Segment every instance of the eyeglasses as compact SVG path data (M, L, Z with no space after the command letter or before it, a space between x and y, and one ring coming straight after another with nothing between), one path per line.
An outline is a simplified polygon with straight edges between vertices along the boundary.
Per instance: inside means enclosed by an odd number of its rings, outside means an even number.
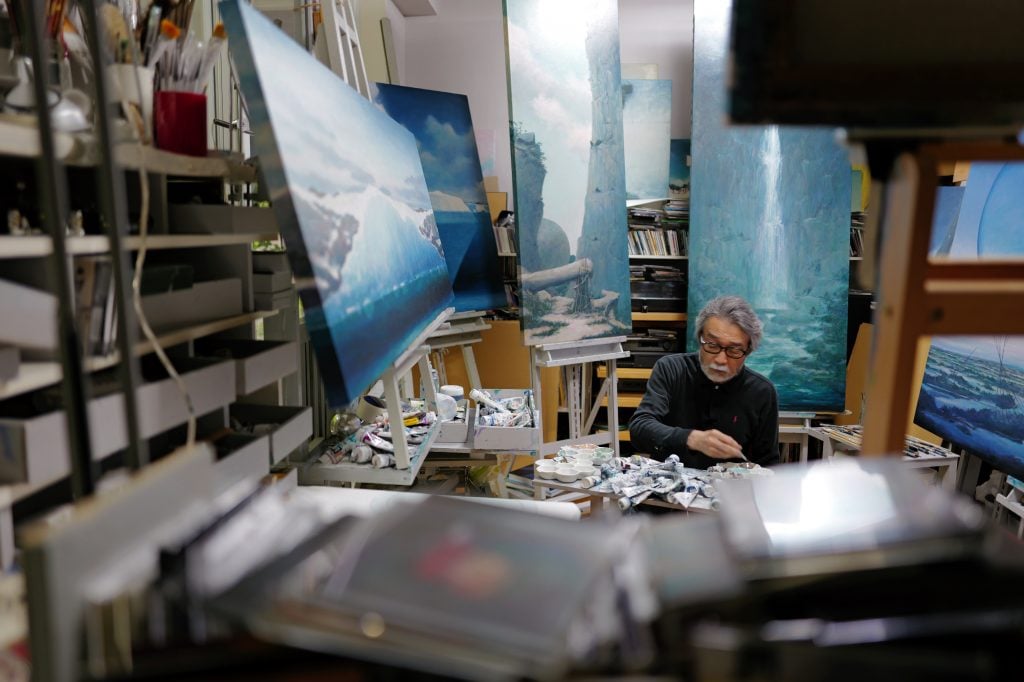
M699 340L703 351L711 355L717 355L724 350L727 357L734 359L739 359L748 354L749 350L738 346L723 346L717 343L710 341L706 341L701 337Z

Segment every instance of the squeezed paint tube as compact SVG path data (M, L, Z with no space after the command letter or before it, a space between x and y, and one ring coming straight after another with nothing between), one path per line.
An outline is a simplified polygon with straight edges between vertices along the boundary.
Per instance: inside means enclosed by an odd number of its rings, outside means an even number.
M590 489L599 484L600 484L601 480L598 476L588 476L581 479L580 483L580 487L586 489Z
M350 455L352 461L358 464L364 464L369 463L373 455L373 451L371 447L365 444L361 444L353 448Z
M673 502L681 506L685 509L688 509L691 503L696 499L697 493L695 492L677 492L670 495L669 501Z
M394 456L389 454L377 454L372 457L371 462L373 468L379 469L393 467L395 463Z
M470 391L469 397L478 403L491 408L499 412L508 412L508 410L491 396L485 392L475 388Z
M389 452L394 452L394 447L392 443L382 438L371 432L367 432L363 436L362 440L366 443L375 448Z
M701 486L700 491L701 495L708 498L714 498L716 495L716 490L712 484L708 483Z

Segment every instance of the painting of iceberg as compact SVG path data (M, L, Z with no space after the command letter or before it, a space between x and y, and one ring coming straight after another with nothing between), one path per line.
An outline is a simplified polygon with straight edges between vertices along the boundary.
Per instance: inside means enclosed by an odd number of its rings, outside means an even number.
M915 415L915 423L985 459L1000 471L1019 478L1024 477L1024 338L1011 336L933 337ZM952 233L948 224L948 210L941 207L942 190L959 189L941 187L933 222L932 253L963 259L1024 255L1024 164L972 163Z
M666 198L669 184L671 120L671 80L622 79L625 176L627 200L637 200Z
M526 344L533 345L623 335L631 330L623 144L622 104L616 0L504 0L515 207L521 286L521 321Z
M413 136L324 67L250 5L238 0L223 0L220 7L253 132L253 142L286 246L330 405L344 406L365 391L438 315L451 305L452 293L442 249Z
M688 200L690 193L690 169L688 163L691 143L690 139L671 139L670 144L669 189L668 197L673 200Z
M463 95L388 84L376 84L372 94L374 102L415 137L423 171L454 291L456 312L477 311L506 307L507 299L484 187L482 171L467 97Z
M730 127L725 124L726 78L731 2L720 0L695 1L695 59L693 104L688 315L692 321L711 297L733 293L749 300L764 322L763 346L750 356L746 364L770 378L778 390L781 410L832 411L844 409L848 304L851 167L846 153L841 149L831 131L757 126ZM691 350L697 346L694 332L688 335Z

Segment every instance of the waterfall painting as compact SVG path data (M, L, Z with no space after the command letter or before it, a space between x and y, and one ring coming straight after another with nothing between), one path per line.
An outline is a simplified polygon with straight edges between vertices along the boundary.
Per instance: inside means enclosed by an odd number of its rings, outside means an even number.
M725 124L730 0L695 0L694 77L690 219L690 243L688 316L692 321L707 302L718 295L735 294L748 299L764 322L764 343L747 359L747 365L768 377L776 386L782 411L835 411L844 409L849 268L851 165L831 131L757 126L730 127ZM696 348L696 329L689 329L689 348Z
M666 198L669 184L671 120L671 80L660 80L622 79L625 172L626 194L628 200L650 200Z
M521 286L521 322L527 346L624 335L631 331L621 88L616 0L504 0L515 207Z
M688 158L690 154L691 141L687 139L670 139L669 193L669 199L673 200L688 201L690 194L690 169L688 163Z
M983 458L998 470L1024 479L1024 338L1008 336L933 337L915 415L915 423ZM943 208L942 194L937 198L931 245L933 254L945 254L958 259L1024 255L1024 164L972 163L953 229L949 228L949 208ZM946 197L945 203L955 203L955 198Z
M285 243L330 406L342 407L364 392L453 301L450 281L414 137L327 69L247 2L223 0L219 6L229 37L229 46L253 130L253 143Z
M482 170L467 97L463 95L388 84L375 84L371 98L390 116L413 134L415 138L454 293L455 312L482 311L508 306L484 184Z

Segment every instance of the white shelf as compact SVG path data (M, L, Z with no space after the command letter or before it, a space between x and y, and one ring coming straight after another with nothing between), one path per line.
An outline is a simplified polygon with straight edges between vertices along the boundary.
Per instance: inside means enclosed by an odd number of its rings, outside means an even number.
M665 255L650 255L630 254L628 259L635 260L687 260L689 256Z
M61 380L62 372L60 364L56 362L28 362L22 361L19 366L19 372L12 380L0 383L0 400L12 397L57 383Z
M244 245L256 241L271 240L277 238L277 233L269 234L171 234L148 235L147 240L147 250L184 249L239 245ZM52 243L50 237L45 235L15 236L5 235L0 237L0 259L15 258L45 257L52 253ZM65 242L68 253L74 255L102 254L110 251L109 240L106 236L68 237ZM142 239L138 236L129 236L122 239L123 248L136 251L141 245Z
M35 116L19 114L0 114L0 155L14 156L26 158L36 158L41 154L41 149ZM67 160L80 153L89 146L88 138L55 131L53 139L55 155L61 160Z
M299 470L299 482L304 485L319 485L331 482L362 483L409 486L413 483L429 452L432 448L435 440L440 431L441 422L435 422L424 440L410 456L410 468L402 470L393 468L376 469L368 464L358 464L347 462L336 464L324 464L317 462L310 463Z
M498 255L501 257L516 257L518 253L514 252L506 252L498 251Z

